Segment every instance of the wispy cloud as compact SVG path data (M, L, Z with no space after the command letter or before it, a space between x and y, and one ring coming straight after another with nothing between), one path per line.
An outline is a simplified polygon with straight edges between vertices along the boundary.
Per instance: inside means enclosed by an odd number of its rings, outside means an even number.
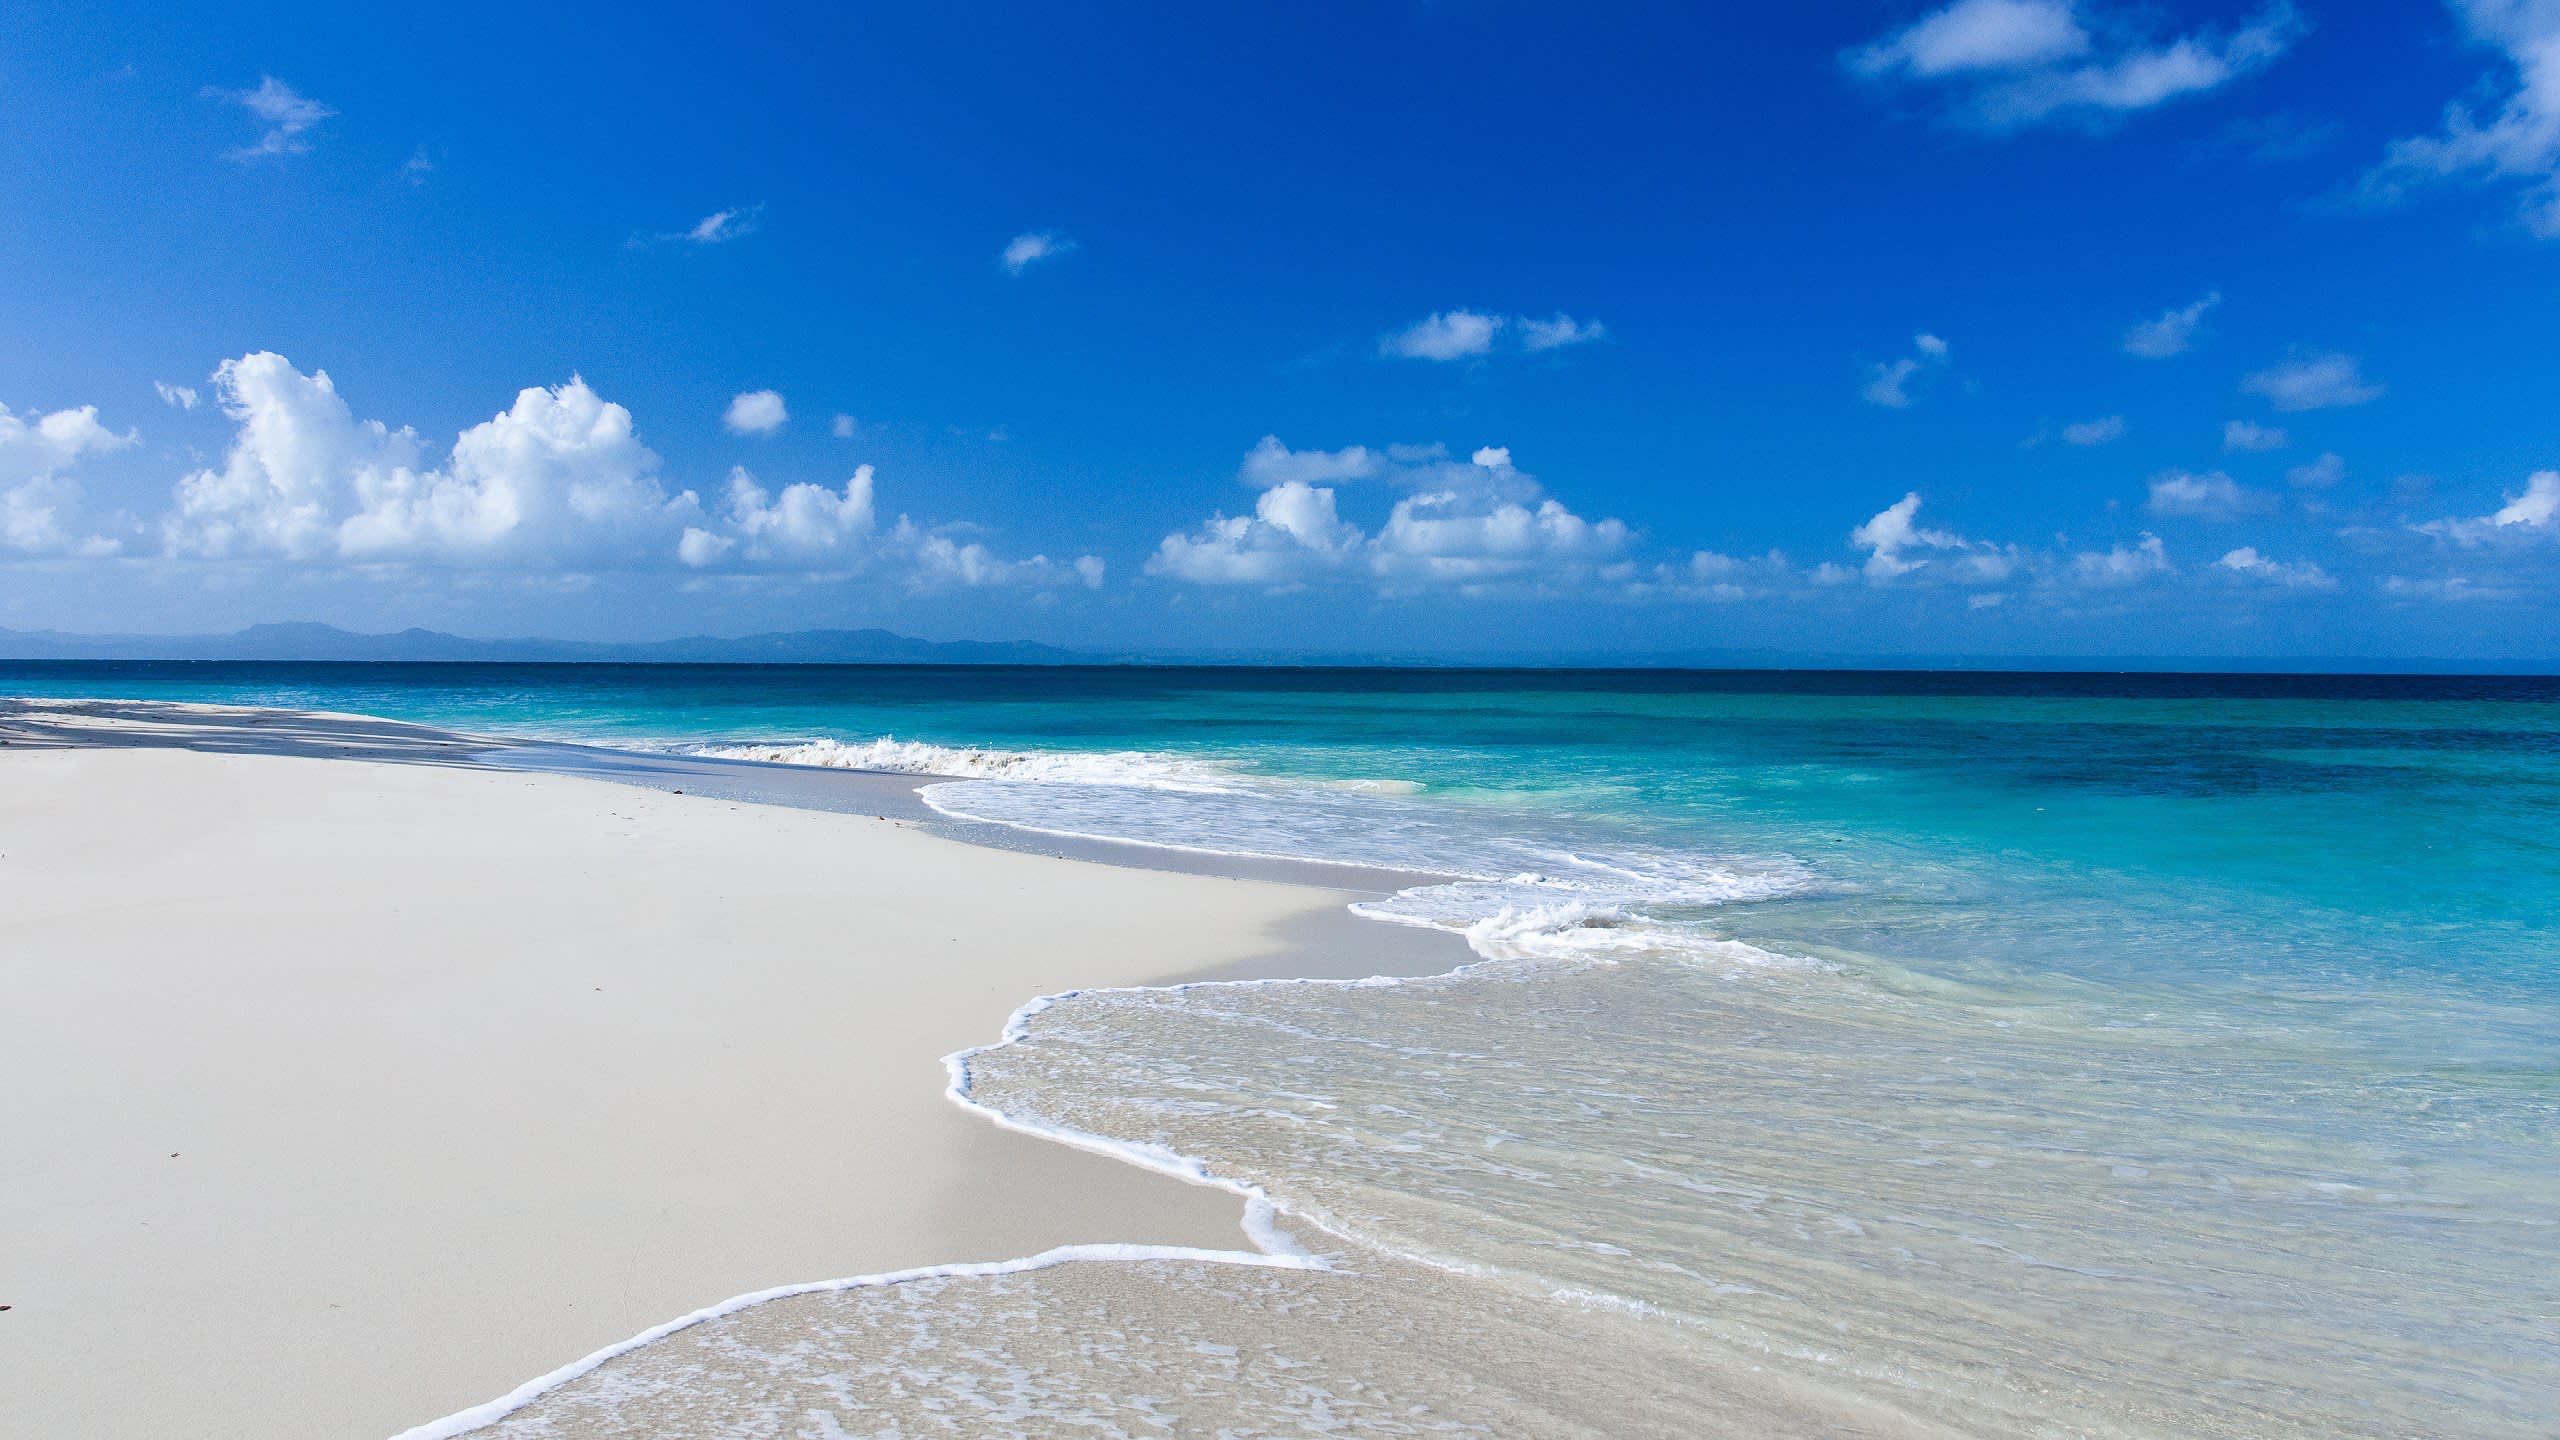
M1560 311L1549 318L1492 314L1460 308L1435 313L1378 339L1378 353L1383 357L1441 362L1483 358L1502 348L1506 337L1517 336L1517 350L1527 353L1547 352L1606 339L1607 330L1599 320L1579 320Z
M2127 423L2122 415L2111 415L2087 421L2065 425L2061 431L2061 437L2066 444L2085 448L2105 445L2122 438L2127 432Z
M2471 547L2498 540L2542 540L2560 537L2560 471L2544 470L2530 475L2523 491L2506 496L2504 506L2486 515L2472 518L2451 517L2419 525L2413 528Z
M1496 337L1508 322L1505 317L1460 309L1433 314L1403 329L1382 337L1379 343L1380 354L1398 358L1445 361L1480 357L1491 353Z
M2488 82L2505 92L2493 113L2483 114L2460 100L2448 103L2438 132L2396 140L2361 181L2364 198L2377 204L2396 204L2422 185L2450 180L2520 186L2520 216L2531 233L2547 238L2560 237L2560 5L2546 0L2450 0L2472 42L2497 51L2501 59L2500 73Z
M1951 119L1977 128L2009 132L2061 119L2107 120L2220 88L2281 58L2307 27L2289 5L2277 2L2234 30L2207 29L2165 39L2150 34L2131 11L2117 13L2067 0L1959 0L1848 54L1842 60L1853 75L1873 83L1925 87L1943 96Z
M2366 381L2356 358L2337 352L2297 351L2279 364L2249 374L2241 382L2242 391L2261 396L2278 411L2293 412L2360 406L2381 397L2387 387Z
M2146 533L2133 545L2116 544L2104 551L2081 552L2072 556L2069 573L2075 582L2084 586L2101 588L2131 585L2174 570L2164 543L2158 536Z
M2240 547L2227 552L2215 563L2220 569L2252 580L2293 588L2332 590L2338 588L2338 582L2315 562L2280 562L2264 555L2254 547Z
M2346 478L2347 468L2343 458L2334 452L2327 452L2308 463L2292 467L2285 473L2288 482L2299 488L2323 490L2333 488Z
M752 234L759 226L763 205L718 210L704 217L677 237L694 244L705 245L724 243Z
M1946 364L1951 354L1949 343L1934 334L1922 332L1913 337L1911 354L1872 366L1869 380L1860 390L1861 397L1871 404L1894 409L1908 408L1915 400L1913 386L1926 374Z
M2173 308L2154 318L2136 324L2127 331L2122 342L2123 352L2137 357L2151 359L2169 358L2185 352L2191 347L2206 315L2221 302L2219 291L2211 291L2187 305Z
M1599 320L1580 321L1560 312L1548 319L1522 317L1519 322L1523 348L1531 352L1540 352L1598 341L1606 337L1606 329Z
M2147 509L2154 515L2188 517L2216 521L2226 521L2274 508L2274 497L2238 484L2229 474L2217 470L2201 474L2173 470L2154 477L2149 483Z
M625 243L628 248L639 249L663 243L706 247L728 243L756 233L760 226L764 205L758 204L725 208L704 216L690 226L680 230L635 234Z
M1016 236L1005 245L1000 256L1000 262L1007 272L1018 277L1034 266L1064 256L1077 248L1074 241L1051 232L1027 232Z
M1968 608L1981 609L2002 605L2011 593L2056 603L2073 592L2124 590L2181 573L2162 538L2146 531L2129 541L2116 541L2101 549L2075 549L2059 536L2050 547L2031 547L1985 540L1920 523L1922 496L1915 490L1850 532L1849 545L1867 556L1858 570L1826 561L1801 575L1805 582L1816 587L1849 585L1862 579L1871 586L1952 588L1968 592ZM2253 579L2277 579L2276 575L2253 571Z
M267 127L255 143L227 151L225 157L243 164L308 152L312 145L306 134L322 122L340 112L328 105L305 97L271 75L265 75L254 89L241 90L207 87L202 95L238 104Z
M2289 443L2289 434L2282 428L2243 419L2226 421L2223 430L2223 449L2230 452L2264 452L2285 448Z

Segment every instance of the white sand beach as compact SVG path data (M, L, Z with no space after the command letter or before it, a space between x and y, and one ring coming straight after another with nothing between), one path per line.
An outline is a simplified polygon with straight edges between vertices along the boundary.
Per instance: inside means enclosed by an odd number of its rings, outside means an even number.
M1000 1260L1079 1241L1241 1247L1236 1198L997 1127L946 1100L940 1056L994 1038L1011 1009L1042 992L1238 969L1279 953L1285 928L1346 898L1314 887L1161 873L967 846L889 819L779 808L489 766L440 733L354 717L66 701L0 708L0 982L9 1022L0 1075L0 1385L12 1433L51 1436L383 1436L500 1395L541 1373L698 1307L763 1287L932 1264Z

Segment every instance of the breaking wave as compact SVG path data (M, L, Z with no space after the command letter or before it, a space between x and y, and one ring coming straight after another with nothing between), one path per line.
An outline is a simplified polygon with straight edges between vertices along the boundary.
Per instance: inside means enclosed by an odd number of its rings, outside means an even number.
M1233 783L1234 769L1217 762L1143 751L1081 752L950 746L885 736L850 744L829 738L775 743L722 744L697 747L688 752L712 758L893 773L1035 783L1089 783L1218 791Z

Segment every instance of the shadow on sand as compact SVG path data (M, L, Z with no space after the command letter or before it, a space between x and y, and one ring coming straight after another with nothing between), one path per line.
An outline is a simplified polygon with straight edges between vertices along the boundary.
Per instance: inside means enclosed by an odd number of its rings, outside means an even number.
M53 700L0 697L0 747L21 750L128 748L175 749L222 754L345 759L491 769L490 755L508 742L469 738L427 727L369 717L331 713L114 700Z

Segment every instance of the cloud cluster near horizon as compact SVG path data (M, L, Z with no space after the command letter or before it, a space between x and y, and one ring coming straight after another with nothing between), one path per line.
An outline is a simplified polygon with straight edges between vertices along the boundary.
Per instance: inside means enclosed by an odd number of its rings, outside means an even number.
M138 432L115 433L100 422L97 406L89 405L23 417L0 404L0 548L24 555L67 555L97 557L116 554L122 544L106 536L75 534L83 494L81 484L66 473L85 457L125 449L139 442Z
M540 573L639 570L724 574L890 575L912 587L1098 585L1103 571L1098 557L1008 559L903 516L884 526L875 511L873 468L864 464L840 488L800 481L771 490L740 466L714 503L662 481L660 457L639 440L631 413L574 376L560 386L524 388L508 409L461 432L439 456L415 430L357 417L325 371L302 372L276 352L255 352L222 362L211 385L234 436L222 462L183 474L156 529L163 557L206 561L511 570ZM0 513L9 517L0 537L21 552L104 554L118 546L104 537L77 538L63 528L78 493L59 472L84 454L133 444L100 426L93 406L24 422L0 410ZM779 426L784 407L773 391L741 395L747 432Z
M329 374L262 350L221 362L206 395L158 381L152 391L180 415L211 399L232 432L221 460L180 474L159 514L88 521L79 471L139 445L139 431L110 428L94 405L23 414L0 406L0 553L65 561L293 566L388 579L437 570L573 579L597 573L659 573L689 584L870 577L913 590L1001 586L1044 595L1102 587L1102 557L1002 556L961 525L883 515L873 466L859 465L843 482L768 481L741 465L706 492L670 484L628 410L578 378L522 390L508 408L435 447L411 428L357 417ZM2348 587L2320 563L2225 534L2216 560L2179 562L2198 532L2288 516L2321 524L2349 468L2333 451L2282 470L2283 485L2248 483L2223 470L2160 470L2144 484L2141 508L2160 526L2095 546L1988 539L1923 517L1919 488L1840 532L1841 557L1801 565L1775 549L1743 557L1702 549L1675 561L1647 557L1630 522L1577 509L1494 444L1460 455L1439 444L1297 449L1266 435L1236 466L1253 504L1160 537L1142 567L1160 585L1279 591L1348 586L1386 598L1431 594L1730 600L1820 596L1846 586L1956 590L1977 610L2021 598L2055 604L2170 581L2319 596ZM2560 550L2560 471L2542 470L2482 513L2376 522L2370 510L2333 532L2352 549L2401 564L2407 572L2365 576L2392 597L2472 600L2530 594ZM2301 350L2243 383L2280 411L2365 403L2381 394L2349 356ZM778 390L738 392L720 416L727 434L761 439L781 431L791 412ZM1922 333L1903 371L1881 366L1869 384L1909 401L1914 377L1947 362L1946 342ZM2224 425L2223 448L2244 454L2281 448L2289 437L2254 421ZM2101 446L2126 432L2120 414L2063 426L2066 444Z
M1146 565L1148 573L1200 584L1286 588L1322 578L1353 577L1389 593L1434 585L1476 592L1500 586L1567 584L1591 577L1622 578L1627 572L1616 568L1632 537L1628 525L1616 519L1587 520L1546 494L1535 479L1514 467L1508 448L1483 446L1467 461L1454 460L1441 446L1295 451L1268 435L1245 457L1239 476L1261 489L1251 515L1215 514L1190 531L1166 535ZM1338 487L1348 482L1379 482L1401 492L1374 532L1341 518Z

